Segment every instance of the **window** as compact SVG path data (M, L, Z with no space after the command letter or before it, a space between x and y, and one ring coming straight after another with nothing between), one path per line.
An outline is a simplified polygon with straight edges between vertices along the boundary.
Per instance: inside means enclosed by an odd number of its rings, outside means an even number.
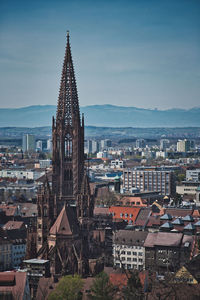
M137 262L137 258L133 258L133 261L136 262Z
M131 258L129 257L128 256L127 261L131 261Z
M125 257L121 257L121 260L124 261L125 259Z
M125 251L121 251L121 254L125 254Z
M143 253L141 252L138 253L139 256L143 256Z
M120 217L123 217L123 213L120 213Z
M133 255L137 255L137 252L133 252Z
M131 255L131 251L127 251L127 255Z

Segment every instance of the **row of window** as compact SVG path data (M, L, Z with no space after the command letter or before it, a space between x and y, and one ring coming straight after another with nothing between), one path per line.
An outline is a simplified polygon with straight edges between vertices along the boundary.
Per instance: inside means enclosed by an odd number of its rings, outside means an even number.
M138 258L125 257L121 257L122 262L123 261L127 260L126 261L141 262L139 263L143 262L143 259L142 258L136 259Z
M127 250L128 252L130 248L133 249L142 249L142 247L140 246L130 246L128 247L124 245L117 245L115 246L117 250L118 247L118 249L121 248L119 249L124 248L122 249L127 248L129 249Z
M121 254L124 255L131 255L138 256L136 255L141 256L143 256L143 252L134 252L130 253L132 252L130 251L125 252L127 251L121 251ZM120 251L117 251L114 253L119 254L120 254Z
M122 267L126 269L135 269L142 270L143 269L143 265L140 265L138 266L134 264L122 264ZM115 266L117 267L121 267L121 264L120 263L116 263Z

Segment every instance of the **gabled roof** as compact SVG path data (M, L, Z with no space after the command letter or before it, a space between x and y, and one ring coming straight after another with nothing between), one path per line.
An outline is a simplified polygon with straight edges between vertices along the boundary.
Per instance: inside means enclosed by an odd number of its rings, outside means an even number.
M180 246L183 235L182 233L163 232L159 232L155 233L148 233L148 235L144 244L145 247L164 246L172 247L176 247Z
M19 221L8 221L3 227L4 230L13 230L18 229L25 228L24 223L25 222Z
M67 206L64 205L54 224L53 225L50 230L50 234L57 235L55 234L64 235L72 235L77 233L78 232L78 228L77 221L75 217L73 209L69 206L65 207Z
M184 217L188 215L191 215L193 211L192 209L188 209L176 208L166 208L165 212L168 214L169 214L174 217Z

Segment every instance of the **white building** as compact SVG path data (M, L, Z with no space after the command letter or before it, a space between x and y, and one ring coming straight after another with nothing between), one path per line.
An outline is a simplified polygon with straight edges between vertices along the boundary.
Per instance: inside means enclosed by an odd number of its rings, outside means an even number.
M52 152L52 139L48 139L47 142L47 151Z
M0 178L12 178L23 179L28 180L26 179L35 180L37 179L43 175L44 175L44 172L40 172L33 170L18 170L10 169L6 169L4 170L0 170Z
M200 181L200 169L196 169L192 170L186 170L186 180L189 181Z
M39 160L39 165L41 169L49 168L52 164L52 161L49 159L45 159L47 160Z
M168 171L160 169L153 169L153 167L152 166L152 170L146 169L125 169L123 173L123 186L125 190L131 192L133 188L138 188L141 192L148 191L159 192L163 195L172 195L175 191L175 184L174 175L173 171Z
M164 151L156 151L156 158L167 158L168 157L168 153Z
M122 265L125 269L131 269L144 270L145 268L145 252L144 243L146 239L148 232L141 231L123 230L119 230L118 232L114 233L113 238L113 254L114 266L122 269Z
M120 169L124 167L124 161L122 160L115 159L117 160L112 160L110 165L112 169L113 168L117 168Z
M179 140L177 143L177 151L180 152L186 152L190 151L190 141L186 139L182 140Z
M42 151L43 149L43 142L40 140L39 139L36 143L36 150L38 151Z
M112 144L111 140L107 139L103 140L102 139L100 143L101 149L101 150L105 150L109 148L109 146L110 148Z

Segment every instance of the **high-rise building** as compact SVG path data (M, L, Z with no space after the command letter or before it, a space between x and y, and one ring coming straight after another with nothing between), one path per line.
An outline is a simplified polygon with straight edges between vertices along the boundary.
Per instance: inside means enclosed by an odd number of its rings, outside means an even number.
M99 142L95 140L92 140L92 152L93 154L98 152L99 150Z
M22 147L23 151L23 152L34 151L35 151L36 145L35 140L35 136L30 134L27 134L23 135Z
M145 140L143 139L137 139L136 142L136 148L144 148L145 146Z
M165 151L169 146L169 140L167 139L161 139L160 142L160 149L161 151Z
M78 97L68 33L67 38L67 43L62 72L57 108L56 120L53 116L52 133L53 148L52 159L52 179L50 182L47 174L43 185L38 194L37 242L38 256L40 258L50 260L52 274L58 277L65 274L71 274L78 273L82 275L89 273L89 265L91 233L91 228L93 213L93 197L91 196L88 176L84 166L84 117L80 117Z
M186 152L190 151L190 141L186 139L182 140L179 140L177 143L177 151L180 152Z
M92 153L92 140L86 140L85 143L85 153L90 154Z
M48 139L47 142L47 151L52 152L52 139Z
M102 150L107 150L108 148L112 146L112 144L111 140L107 139L103 140L101 140L100 144L101 142L101 150L104 151Z
M36 143L36 150L38 151L42 151L43 149L43 142L40 140L39 139Z

